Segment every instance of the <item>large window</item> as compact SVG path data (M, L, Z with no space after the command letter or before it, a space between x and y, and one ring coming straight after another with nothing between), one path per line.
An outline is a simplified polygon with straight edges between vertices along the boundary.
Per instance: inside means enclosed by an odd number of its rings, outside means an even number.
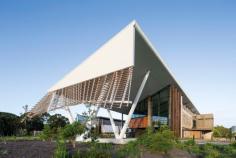
M165 121L163 122L167 122L168 118L169 110L169 86L165 88L164 88L158 92L151 96L152 97L153 111L153 118L155 118L154 120L156 120L156 118L160 118L160 119ZM147 99L143 99L145 100L140 101L137 106L135 110L134 114L145 115L147 115ZM162 122L164 121L160 121Z
M156 116L168 117L169 103L169 87L165 88L153 95L152 97L153 111L153 115Z

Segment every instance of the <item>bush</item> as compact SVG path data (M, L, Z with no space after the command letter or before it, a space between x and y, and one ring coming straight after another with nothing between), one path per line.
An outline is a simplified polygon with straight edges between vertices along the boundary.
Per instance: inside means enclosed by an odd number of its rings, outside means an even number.
M151 142L152 143L150 147L151 150L154 151L158 151L162 152L167 153L167 151L172 149L173 148L175 143L174 138L174 133L169 130L163 130L163 131L155 133Z
M84 134L85 128L86 127L79 122L74 122L74 123L66 125L62 131L61 133L63 138L66 139L68 139L72 144L75 149L75 140L77 135L81 135L83 132Z
M89 139L90 137L92 142L96 142L98 138L99 134L99 132L98 127L92 127L89 131L88 135Z
M52 140L54 137L55 133L53 133L53 130L48 126L50 125L45 125L43 130L42 135L41 133L39 137L43 140L48 140L52 141Z
M200 150L199 145L197 145L194 139L191 139L183 142L179 142L176 146L176 147L181 149L184 150L188 151L190 154L199 155L201 155L201 151Z
M126 155L133 158L134 157L139 157L141 156L143 151L147 150L147 151L167 153L167 151L171 150L175 145L176 144L175 139L173 132L168 129L169 128L163 127L165 128L160 128L156 133L152 128L148 128L144 134L135 141L132 141L126 144L122 147L121 147L119 151L119 155L120 157L124 157Z
M159 128L161 129L154 133L152 129L148 129L146 133L138 139L138 143L141 145L143 145L145 149L152 151L155 151L167 153L167 151L172 149L174 147L175 143L175 138L173 132L169 130L169 129L165 127L166 128Z
M202 156L206 158L216 158L220 157L220 153L214 146L214 145L208 143L206 144L200 147L203 147L201 148Z

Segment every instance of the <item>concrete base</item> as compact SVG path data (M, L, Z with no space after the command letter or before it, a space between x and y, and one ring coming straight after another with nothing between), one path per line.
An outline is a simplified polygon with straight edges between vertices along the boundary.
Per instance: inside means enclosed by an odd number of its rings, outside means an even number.
M108 138L100 138L98 139L99 143L105 143L120 144L125 144L131 141L135 141L137 139L135 138L130 138L122 139Z
M135 138L130 138L122 139L108 138L98 138L98 143L105 143L120 144L125 144L131 141L135 141L137 139ZM90 138L86 139L81 139L81 137L77 137L76 140L78 142L91 142L91 139Z

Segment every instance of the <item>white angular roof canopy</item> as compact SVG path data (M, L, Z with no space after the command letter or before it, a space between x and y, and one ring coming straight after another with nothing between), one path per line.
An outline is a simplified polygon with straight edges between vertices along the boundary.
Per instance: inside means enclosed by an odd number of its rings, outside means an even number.
M77 67L68 74L62 79L49 89L48 92L54 91L71 85L85 81L90 79L110 73L119 70L129 67L134 65L134 29L135 21L133 21L127 26L107 42Z
M48 90L48 92L52 92L61 89L96 78L124 69L131 67L135 68L132 75L132 83L130 97L132 101L133 101L139 87L142 79L147 70L151 71L148 82L140 99L141 100L150 95L151 95L165 87L174 84L178 86L183 93L183 97L184 103L188 104L196 113L199 113L187 95L182 89L180 85L174 77L174 76L161 58L158 52L151 43L140 27L136 21L133 21L113 37L109 40L77 67L69 73L63 78Z

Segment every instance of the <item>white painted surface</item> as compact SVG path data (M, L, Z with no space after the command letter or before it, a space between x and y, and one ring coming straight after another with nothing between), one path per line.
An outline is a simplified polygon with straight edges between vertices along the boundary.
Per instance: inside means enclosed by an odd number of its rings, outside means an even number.
M116 139L119 137L118 130L116 127L114 120L112 117L112 115L110 111L110 110L107 109L107 111L109 115L110 120L113 131L114 134Z
M124 125L120 133L119 138L119 139L123 139L125 135L127 129L134 111L138 103L139 99L141 95L145 85L148 79L150 72L149 70L144 77L144 78L140 86L134 101L132 105L126 120L125 121Z
M78 83L97 77L116 71L125 68L129 67L134 65L134 29L135 21L133 21L101 47L94 53L90 56L83 62L77 67L68 74L61 80L48 90L49 92L69 86Z
M111 125L101 125L101 132L104 133L113 133L113 129ZM123 127L120 126L115 126L115 130L118 131Z

